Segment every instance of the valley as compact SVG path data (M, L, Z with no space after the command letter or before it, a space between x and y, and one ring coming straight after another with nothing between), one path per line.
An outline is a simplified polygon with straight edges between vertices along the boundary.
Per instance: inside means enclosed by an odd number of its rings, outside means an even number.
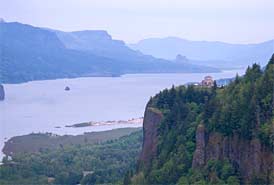
M16 0L8 1L0 0L0 185L274 185L274 31L274 0L251 0L231 1L209 0L85 0L48 0L44 1L30 0Z

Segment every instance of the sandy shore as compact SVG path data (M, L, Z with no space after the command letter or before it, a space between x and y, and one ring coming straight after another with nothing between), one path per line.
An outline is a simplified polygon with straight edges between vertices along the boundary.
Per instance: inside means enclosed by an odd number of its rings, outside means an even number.
M117 120L109 121L102 121L96 122L92 121L88 122L80 123L70 125L66 125L66 127L76 127L74 128L81 127L85 127L96 126L109 125L126 124L142 124L143 122L143 117L139 117L141 118L134 118L127 120L121 120L115 121Z

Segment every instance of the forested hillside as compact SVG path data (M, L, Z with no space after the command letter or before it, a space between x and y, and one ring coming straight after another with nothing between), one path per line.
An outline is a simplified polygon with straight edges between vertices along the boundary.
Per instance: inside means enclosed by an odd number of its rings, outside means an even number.
M136 166L136 162L141 149L142 137L142 131L138 131L126 136L124 136L118 139L95 144L85 143L74 145L59 145L58 149L45 149L35 153L16 153L11 161L6 157L3 161L3 165L0 166L0 184L3 185L19 184L23 185L36 184L56 184L61 185L90 184L105 184L109 183L114 184L123 184L123 177L130 171L135 170Z
M132 184L210 184L274 184L274 178L273 159L274 123L273 109L274 105L273 95L274 85L274 54L264 70L264 71L256 64L246 70L246 74L242 77L236 77L235 81L226 87L218 88L215 86L211 88L190 86L173 87L162 91L150 100L147 106L144 121L144 139L142 152L138 168L138 173L131 178Z

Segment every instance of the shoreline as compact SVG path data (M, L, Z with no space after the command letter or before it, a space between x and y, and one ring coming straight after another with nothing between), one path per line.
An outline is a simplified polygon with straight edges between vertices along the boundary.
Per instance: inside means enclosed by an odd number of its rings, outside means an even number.
M74 124L70 125L65 125L65 127L69 127L76 128L83 127L100 126L104 126L109 125L109 126L113 125L124 124L142 124L143 122L143 117L138 117L140 118L134 118L127 120L121 120L115 121L117 120L105 121L94 121L79 123ZM61 128L60 126L56 126L55 128Z
M87 75L71 77L65 77L51 78L47 78L35 79L23 81L18 81L14 82L10 81L2 81L0 82L4 85L11 85L22 84L40 81L48 81L63 80L67 80L83 78L120 78L125 76L138 75L159 75L163 74L167 75L174 74L205 74L218 73L222 73L228 71L236 71L246 69L244 68L239 68L223 69L215 68L219 70L213 71L195 71L177 72L147 72L133 73L113 74L92 75Z
M52 131L38 132L34 132L26 133L21 135L17 135L10 137L5 137L3 141L3 147L1 147L0 156L0 164L1 164L3 157L7 155L8 154L4 151L7 146L11 144L10 142L13 142L14 138L24 138L30 136L38 135L43 136L50 136L50 138L56 138L73 137L75 138L85 136L90 134L91 133L103 133L109 131L117 130L122 129L133 129L142 128L143 121L143 117L138 117L140 118L132 118L127 120L109 121L96 121L98 122L93 121L81 123L71 124L73 125L56 126L52 128L62 130L67 129L80 130L76 132L78 134L67 133L57 132Z

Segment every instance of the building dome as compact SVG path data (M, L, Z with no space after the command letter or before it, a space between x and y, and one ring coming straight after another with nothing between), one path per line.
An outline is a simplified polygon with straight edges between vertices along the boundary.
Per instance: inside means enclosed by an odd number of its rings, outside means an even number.
M214 84L214 82L213 77L209 76L205 76L203 81L201 82L202 86L212 87Z

